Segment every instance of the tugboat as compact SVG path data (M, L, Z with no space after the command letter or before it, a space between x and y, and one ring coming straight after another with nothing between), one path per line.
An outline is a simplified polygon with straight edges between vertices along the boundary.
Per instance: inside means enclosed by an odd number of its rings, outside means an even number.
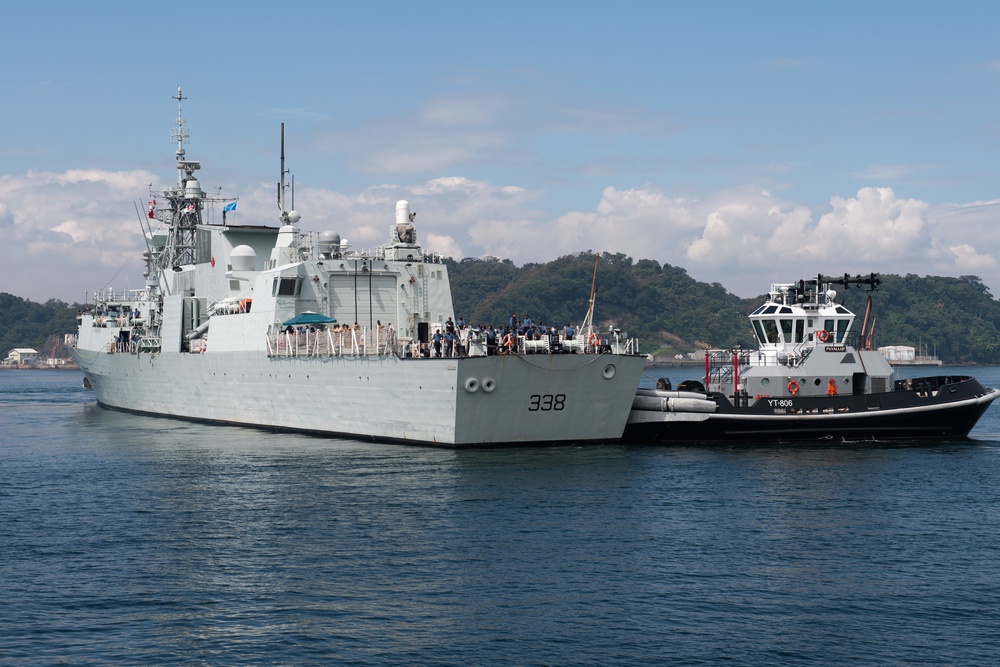
M764 304L749 315L759 349L706 350L704 376L673 387L665 377L658 380L656 389L638 389L623 437L628 442L697 442L845 440L905 440L927 438L964 439L987 408L1000 394L998 389L985 387L972 376L954 375L896 379L892 365L873 347L872 303L870 294L859 332L854 331L855 314L836 301L837 292L831 287L866 287L873 293L882 282L875 273L866 276L818 277L789 284L773 284Z

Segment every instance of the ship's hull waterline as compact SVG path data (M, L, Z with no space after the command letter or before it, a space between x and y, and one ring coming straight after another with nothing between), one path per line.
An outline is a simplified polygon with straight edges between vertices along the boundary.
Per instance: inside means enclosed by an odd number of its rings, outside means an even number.
M612 442L620 439L643 363L640 356L602 355L511 355L453 358L401 358L394 356L284 357L242 352L151 354L90 354L78 350L76 357L100 405L112 409L150 415L380 441L462 447L559 443Z
M902 392L888 393L876 398L885 400L885 406L872 409L870 396L845 397L841 402L821 401L837 407L810 412L809 401L795 401L798 407L783 414L773 414L764 409L758 411L730 409L713 413L689 411L669 413L634 408L625 431L625 438L631 442L662 443L759 443L844 442L937 439L965 439L985 411L1000 394L996 389L984 388L973 380L979 391L970 386L965 396L939 401L913 399Z

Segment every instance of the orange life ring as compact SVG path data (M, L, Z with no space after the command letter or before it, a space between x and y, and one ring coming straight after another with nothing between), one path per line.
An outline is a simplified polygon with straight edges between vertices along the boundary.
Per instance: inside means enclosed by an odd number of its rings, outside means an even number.
M588 340L588 345L595 347L599 344L599 338L596 333L592 333Z
M828 331L824 330L819 330L816 334L817 339L821 342L827 342L830 335Z
M799 388L798 383L794 380L790 380L787 385L787 388L790 394L793 396L798 392Z

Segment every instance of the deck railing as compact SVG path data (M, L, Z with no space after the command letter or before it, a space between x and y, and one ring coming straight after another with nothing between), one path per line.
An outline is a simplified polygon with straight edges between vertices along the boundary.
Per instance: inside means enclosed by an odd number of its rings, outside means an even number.
M396 354L396 336L394 331L383 328L366 328L343 331L305 329L307 330L279 331L266 337L268 356L296 357L301 356L381 356Z

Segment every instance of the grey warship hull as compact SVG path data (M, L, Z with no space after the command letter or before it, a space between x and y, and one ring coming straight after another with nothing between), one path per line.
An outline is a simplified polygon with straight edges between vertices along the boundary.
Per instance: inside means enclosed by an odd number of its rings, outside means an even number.
M310 358L269 357L245 352L209 352L193 355L103 354L91 361L78 352L77 359L101 406L141 414L380 441L462 447L555 443L614 442L620 438L643 361L641 357L578 354L512 355L453 358L344 357Z

